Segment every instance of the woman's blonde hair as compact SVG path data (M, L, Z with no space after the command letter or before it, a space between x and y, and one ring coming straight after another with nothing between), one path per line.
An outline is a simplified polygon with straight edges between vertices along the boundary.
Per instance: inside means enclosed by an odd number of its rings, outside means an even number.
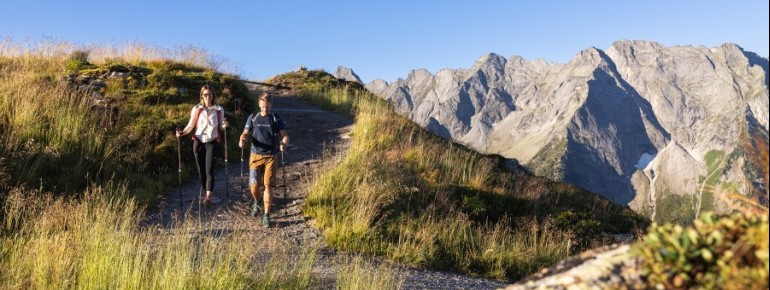
M201 89L199 95L201 104L205 104L203 100L203 95L204 91L208 90L212 95L212 100L211 104L213 105L217 103L218 97L214 90L208 85L204 85Z

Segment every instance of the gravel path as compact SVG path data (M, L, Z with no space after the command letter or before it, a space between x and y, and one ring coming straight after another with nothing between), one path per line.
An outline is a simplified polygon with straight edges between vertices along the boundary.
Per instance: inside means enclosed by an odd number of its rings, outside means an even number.
M197 178L191 178L181 187L183 211L179 208L179 188L174 188L158 207L149 211L144 224L148 226L168 227L174 225L173 220L186 220L199 223L199 227L218 235L238 231L255 237L266 251L279 248L283 251L295 251L316 247L312 274L316 282L315 287L325 289L334 287L334 277L341 259L347 256L326 246L322 235L301 212L307 186L315 167L319 166L324 151L344 151L347 145L346 140L354 121L346 116L321 110L294 97L282 95L274 99L273 110L284 118L291 141L285 154L285 168L278 168L271 216L273 224L269 229L261 227L260 220L249 215L250 195L246 186L248 168L244 166L241 179L241 152L230 152L227 165L228 176L226 188L224 167L216 168L215 205L198 209L200 183ZM506 283L493 280L473 278L454 273L404 267L375 259L367 259L372 263L383 263L391 266L399 279L403 280L402 289L493 289L505 287ZM242 128L230 129L229 134L239 134ZM183 148L183 154L192 154L190 148ZM248 84L252 90L258 87ZM269 241L270 247L263 246Z

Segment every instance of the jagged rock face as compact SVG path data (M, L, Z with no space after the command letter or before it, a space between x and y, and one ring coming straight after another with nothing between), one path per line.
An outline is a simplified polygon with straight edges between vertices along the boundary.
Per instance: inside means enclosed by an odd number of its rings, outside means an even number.
M342 66L338 66L337 70L332 74L336 78L351 82L355 82L363 84L363 83L357 74L355 74L351 68L349 68Z
M413 70L406 79L399 79L390 84L378 79L368 84L366 88L390 101L398 111L440 136L453 139L484 153L495 153L515 159L542 175L569 182L604 195L619 203L630 204L638 209L650 205L654 214L655 196L664 193L683 195L703 194L702 181L710 174L744 167L743 159L732 153L739 152L748 124L766 131L768 127L768 60L732 44L711 48L686 46L670 47L647 41L618 41L605 51L593 48L582 51L567 64L553 64L540 60L528 61L516 56L507 59L495 54L484 55L469 69L443 70L433 75L425 70ZM717 172L708 169L706 155L710 152L716 159ZM730 182L747 178L736 177L741 170L730 170Z

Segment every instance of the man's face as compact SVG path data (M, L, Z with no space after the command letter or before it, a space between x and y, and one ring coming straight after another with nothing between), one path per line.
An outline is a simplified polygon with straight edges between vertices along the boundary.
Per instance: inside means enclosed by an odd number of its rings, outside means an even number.
M261 110L261 111L265 112L269 111L270 108L271 110L271 103L265 100L259 100L259 106Z

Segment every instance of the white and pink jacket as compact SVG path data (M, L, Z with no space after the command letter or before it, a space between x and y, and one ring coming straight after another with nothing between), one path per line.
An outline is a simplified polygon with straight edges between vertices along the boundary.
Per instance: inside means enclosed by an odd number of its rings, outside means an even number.
M224 120L224 111L222 107L218 105L216 105L206 108L202 105L198 103L191 111L190 119L184 130L185 131L191 130L194 126L193 138L201 142L206 143L213 141L220 142L220 137L219 130Z

